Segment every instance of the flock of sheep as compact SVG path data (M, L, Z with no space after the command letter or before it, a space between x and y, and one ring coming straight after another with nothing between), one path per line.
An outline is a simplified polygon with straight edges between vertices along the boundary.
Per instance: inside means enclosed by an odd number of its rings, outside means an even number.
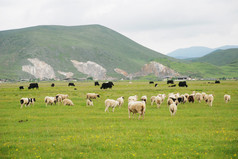
M215 95L203 93L205 92L200 93L193 91L190 95L187 93L183 94L175 93L177 94L171 93L168 94L167 105L168 105L171 116L175 115L177 111L177 108L178 104L182 103L183 104L187 102L192 103L194 103L196 99L199 103L204 100L211 107L214 100L214 96ZM133 113L133 115L137 113L139 113L139 120L142 116L144 120L144 117L146 108L146 104L148 101L146 96L145 95L140 98L140 101L138 101L138 97L139 96L135 95L133 96L129 96L128 101L128 108L129 120L130 118L130 114ZM54 97L52 97L46 96L44 100L46 107L49 103L50 105L58 103L62 103L64 105L72 106L74 105L67 94L58 94ZM114 112L114 110L117 106L120 107L124 104L124 97L120 97L116 99L118 100L110 99L106 99L105 102L105 112L109 112L108 108L112 108L112 112ZM164 94L158 94L157 96L153 96L150 98L151 106L155 103L157 106L157 108L160 108L161 104L165 101L166 95ZM86 96L86 105L89 106L93 106L93 102L92 99L95 99L100 98L100 95L95 93L87 93ZM25 106L29 106L35 102L35 98L20 98L21 108L22 108L24 104ZM225 93L224 98L225 102L227 103L231 100L231 96Z

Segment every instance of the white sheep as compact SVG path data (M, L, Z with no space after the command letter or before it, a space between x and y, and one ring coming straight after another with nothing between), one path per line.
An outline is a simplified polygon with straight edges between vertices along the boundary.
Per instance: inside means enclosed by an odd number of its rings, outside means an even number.
M62 103L63 100L68 98L70 97L66 94L57 94L56 97L56 102Z
M214 98L215 97L211 94L207 95L205 95L204 99L207 104L209 104L209 106L212 106Z
M132 111L133 115L137 113L139 113L139 118L138 118L139 120L142 115L144 120L145 109L146 111L146 105L144 101L132 101L128 103L128 108L129 120L130 118L130 114Z
M56 97L52 97L46 96L44 100L45 104L46 102L46 107L48 104L52 104L51 105L55 103L56 105Z
M89 106L93 106L93 101L91 99L87 99L86 101L86 105Z
M87 99L96 99L97 97L100 98L100 95L95 93L87 93L86 96Z
M155 101L156 96L152 96L151 99L151 107Z
M35 100L36 102L35 98L22 98L20 99L21 107L22 108L24 104L26 108L27 105L28 106L32 105L30 104L34 105Z
M225 102L227 103L231 100L231 96L227 94L225 94L224 97Z
M141 97L141 100L146 102L145 103L147 102L147 96L145 95Z
M198 101L200 104L203 99L203 95L200 93L196 93L195 95L195 99L198 100Z
M121 107L124 103L124 97L123 96L118 98L117 97L117 101L119 102L119 107Z
M177 110L177 106L174 101L171 105L170 103L169 110L171 114L171 116L175 115Z
M105 101L105 105L106 109L105 107L105 113L106 111L109 112L108 108L111 107L112 108L112 112L114 112L115 107L119 105L119 102L115 100L111 99L106 99Z
M73 106L74 105L72 101L69 99L64 99L63 101L63 105Z
M136 95L128 97L128 103L131 101L137 101L138 97L139 96Z
M156 96L155 99L155 103L157 104L157 108L160 108L160 106L162 103L162 98L158 96Z

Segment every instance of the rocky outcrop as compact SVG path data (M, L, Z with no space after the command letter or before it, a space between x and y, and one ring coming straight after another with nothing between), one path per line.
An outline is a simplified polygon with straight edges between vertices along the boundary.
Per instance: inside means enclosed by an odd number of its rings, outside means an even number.
M63 75L67 78L73 78L71 77L75 74L71 72L66 72L56 71L60 74Z
M91 77L93 77L94 80L105 80L106 78L106 69L96 63L91 61L87 61L86 63L84 62L79 62L75 60L71 60L71 61L78 71L84 74L86 74Z
M28 58L27 60L31 62L34 65L23 65L22 67L22 71L24 71L33 75L34 76L36 77L34 78L39 78L41 80L46 78L47 79L54 79L56 78L53 68L48 64L43 61L38 60L40 59L34 58L32 59Z
M125 71L118 68L114 69L114 71L118 73L123 75L128 78L131 79L135 77L145 76L151 74L153 74L158 77L171 76L179 76L179 74L173 70L168 67L156 62L150 62L149 64L145 64L141 69L141 71L135 73L129 74Z

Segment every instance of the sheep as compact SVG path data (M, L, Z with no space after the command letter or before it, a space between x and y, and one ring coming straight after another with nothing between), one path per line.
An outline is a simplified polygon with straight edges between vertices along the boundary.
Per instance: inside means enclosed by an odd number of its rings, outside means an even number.
M177 110L177 106L175 102L174 101L171 105L170 103L169 110L171 114L171 116L175 115Z
M89 106L93 106L93 101L91 99L87 99L86 101L86 105Z
M164 94L158 94L157 96L161 97L163 103L164 99L165 101L166 95Z
M173 103L174 103L172 99L170 98L168 98L167 103L168 107L169 106Z
M119 102L115 100L111 99L106 99L105 101L105 105L106 109L105 107L105 112L109 112L108 108L111 107L112 107L112 112L114 112L115 107L119 105Z
M96 99L97 97L100 98L100 95L95 93L87 93L86 95L86 99Z
M189 95L190 94L186 93L184 95L187 99L188 100Z
M157 103L157 108L160 108L160 106L162 103L162 98L158 96L156 96L155 101L156 105Z
M212 105L214 98L212 94L208 94L210 95L207 95L204 97L207 104L209 104L209 106L213 106Z
M124 101L124 97L123 96L118 98L117 97L117 101L119 102L119 108L123 105Z
M53 105L51 104L55 103L56 105L56 100L57 102L56 97L52 97L46 96L44 100L45 104L46 102L46 106L49 104Z
M140 100L145 101L145 104L147 100L147 96L145 95L140 98L142 99Z
M203 101L203 95L200 93L196 93L195 95L195 99L198 100L198 101L200 104L202 99Z
M227 94L225 94L224 97L225 102L227 103L231 100L231 96Z
M189 95L188 100L189 104L190 102L194 103L194 95L192 94L193 95Z
M73 102L69 99L64 99L63 101L63 105L74 106Z
M136 95L128 97L128 103L131 101L137 101L138 97L139 96Z
M145 109L146 111L146 105L144 101L132 101L128 103L128 108L129 120L130 118L130 114L132 111L133 115L137 113L139 113L139 118L138 118L139 120L142 115L144 120Z
M156 96L152 96L151 99L151 107L155 101Z
M57 94L56 97L56 102L58 102L62 103L63 100L68 98L70 97L66 94Z
M206 94L205 92L200 93L202 94L203 100Z
M24 107L29 106L32 104L34 105L35 100L36 102L35 98L22 98L20 99L21 107L22 108L24 104L26 106Z

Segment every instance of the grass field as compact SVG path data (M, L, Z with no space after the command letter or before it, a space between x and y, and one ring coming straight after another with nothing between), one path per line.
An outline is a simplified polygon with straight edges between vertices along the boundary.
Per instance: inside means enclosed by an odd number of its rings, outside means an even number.
M95 87L92 82L83 82L75 83L77 90L63 82L55 82L56 87L51 88L49 83L39 82L40 90L19 90L18 88L21 84L26 88L29 83L14 83L0 84L0 158L58 158L56 159L65 158L216 158L238 158L238 81L221 81L221 84L207 84L207 81L188 81L189 88L173 88L169 87L163 82L158 82L158 88L148 84L148 82L133 82L131 85L127 82L114 82L115 86L110 90L100 90L99 87ZM215 95L213 106L209 107L204 101L201 103L195 102L194 104L188 103L178 105L178 109L176 114L172 118L165 101L159 109L147 103L145 118L144 120L138 120L138 114L131 120L128 119L127 105L127 98L131 95L145 95L149 98L153 95L161 93L192 93L192 91L211 93ZM44 100L44 96L54 96L59 93L68 94L70 99L74 102L75 106L71 107L70 106L56 105L45 107ZM121 109L116 108L114 112L105 113L104 100L108 98L112 99L116 99L121 96L125 96L125 103ZM101 98L94 100L94 107L85 106L85 95L89 92L93 92L101 94ZM36 102L34 106L20 108L19 100L23 97L36 97ZM223 97L225 93L231 94L231 99L230 103L225 103Z

